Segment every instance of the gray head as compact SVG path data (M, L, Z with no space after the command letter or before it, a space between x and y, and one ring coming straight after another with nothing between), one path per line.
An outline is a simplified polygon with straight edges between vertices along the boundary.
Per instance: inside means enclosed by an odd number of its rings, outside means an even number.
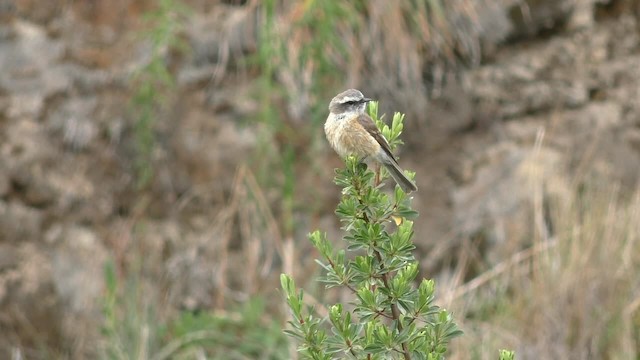
M372 101L372 99L366 98L359 90L355 89L349 89L335 96L330 102L329 109L331 113L338 114L350 112L354 112L363 113L365 109L367 102Z

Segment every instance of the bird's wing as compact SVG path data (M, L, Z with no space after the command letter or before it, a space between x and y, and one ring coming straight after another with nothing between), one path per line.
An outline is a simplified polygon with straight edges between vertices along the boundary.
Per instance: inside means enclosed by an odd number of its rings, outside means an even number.
M365 114L360 114L357 119L360 125L379 143L381 147L389 157L391 159L397 164L397 161L392 152L389 144L377 127L372 119L369 115Z

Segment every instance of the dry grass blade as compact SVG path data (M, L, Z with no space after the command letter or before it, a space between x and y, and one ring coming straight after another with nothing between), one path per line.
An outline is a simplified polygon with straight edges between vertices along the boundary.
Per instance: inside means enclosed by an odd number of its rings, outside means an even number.
M252 214L252 218L258 218L262 220L262 226L256 228L256 234L260 234L262 239L261 245L262 253L266 257L259 273L261 277L265 277L271 272L273 263L273 249L275 249L283 259L285 252L281 232L276 219L271 209L261 188L252 172L246 167L244 173L245 180L252 199L256 202L256 213ZM264 237L265 232L264 228L266 228L266 233L270 236ZM270 239L269 243L265 242Z
M232 233L234 222L233 220L238 211L242 182L242 166L236 173L233 184L233 190L231 198L227 206L222 210L215 220L213 229L221 229L219 232L219 241L215 243L218 268L215 274L215 280L218 290L214 296L214 305L216 309L223 309L225 304L225 289L227 289L229 249L229 245Z
M262 290L262 280L273 274L273 269L276 250L282 258L286 259L287 250L283 243L278 224L262 191L250 169L245 165L240 165L234 178L232 194L227 205L215 220L213 228L222 229L220 239L216 246L216 255L219 271L216 272L216 283L219 289L215 299L216 308L221 309L224 304L224 298L231 289L227 284L232 271L235 277L240 276L243 280L243 293L247 295L255 295ZM243 259L241 263L229 263L230 255L229 251L230 243L236 224L241 237L235 240L241 243L242 253L238 255ZM293 261L290 255L289 263Z
M508 259L495 265L489 270L479 275L470 281L456 288L444 297L447 303L451 303L456 300L477 290L481 287L488 284L492 281L516 267L531 259L535 256L551 248L558 243L552 238L551 240L521 251L514 254Z

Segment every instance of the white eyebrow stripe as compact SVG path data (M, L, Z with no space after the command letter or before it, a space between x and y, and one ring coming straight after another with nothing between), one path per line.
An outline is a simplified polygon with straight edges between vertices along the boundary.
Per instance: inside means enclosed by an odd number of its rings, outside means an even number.
M362 99L361 97L347 96L340 100L341 103L344 103L352 101L357 101Z

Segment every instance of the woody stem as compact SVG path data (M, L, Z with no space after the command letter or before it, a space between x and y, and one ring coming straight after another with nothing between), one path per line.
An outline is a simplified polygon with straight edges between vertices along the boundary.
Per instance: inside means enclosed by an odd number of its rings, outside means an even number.
M391 311L393 320L396 322L399 333L403 331L403 327L402 323L400 319L400 312L396 303L391 303ZM375 171L374 186L377 187L381 183L380 173L381 167L377 162L375 166ZM402 352L405 360L411 360L411 356L406 342L402 342ZM384 286L389 290L389 273L383 271L382 279ZM376 257L381 267L384 267L381 254L377 251L374 251Z

